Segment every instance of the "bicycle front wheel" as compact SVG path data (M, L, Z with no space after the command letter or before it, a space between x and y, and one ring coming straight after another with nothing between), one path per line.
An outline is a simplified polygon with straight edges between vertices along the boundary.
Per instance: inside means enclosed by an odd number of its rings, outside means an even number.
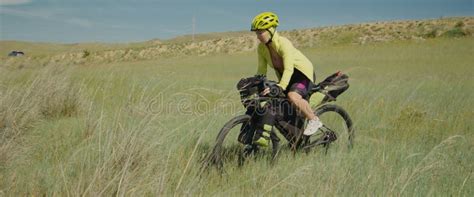
M251 154L253 154L259 151L259 147L251 143L255 129L251 123L251 117L248 115L240 115L229 120L223 127L220 131L216 139L216 143L211 153L208 158L208 165L215 165L219 168L224 168L225 163L231 163L236 160L238 161L238 165L240 166L244 163L246 158ZM276 158L279 149L279 140L277 136L272 131L271 138L271 159ZM245 134L240 135L242 130ZM243 143L247 144L245 147ZM241 141L242 143L237 142Z
M237 141L241 130L244 129L251 129L245 127L250 127L250 121L251 117L248 115L240 115L233 118L226 123L220 131L216 139L216 143L208 159L209 164L216 165L220 168L223 167L224 163L237 159L240 154L241 156L243 149L243 145Z

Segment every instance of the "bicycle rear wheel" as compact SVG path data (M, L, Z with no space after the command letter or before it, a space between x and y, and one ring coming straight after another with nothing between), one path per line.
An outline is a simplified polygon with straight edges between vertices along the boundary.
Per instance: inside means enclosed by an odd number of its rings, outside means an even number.
M351 149L354 144L354 133L353 124L351 119L348 113L341 107L337 105L331 104L328 104L317 107L314 111L315 115L321 119L323 126L316 134L306 138L303 148L308 149L319 145L323 145L327 148L332 147L336 147L339 149Z

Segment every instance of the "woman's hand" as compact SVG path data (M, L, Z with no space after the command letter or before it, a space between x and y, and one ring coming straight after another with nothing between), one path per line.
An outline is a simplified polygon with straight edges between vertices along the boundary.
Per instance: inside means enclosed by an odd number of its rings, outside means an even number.
M266 87L261 93L262 96L264 96L270 93L270 87Z

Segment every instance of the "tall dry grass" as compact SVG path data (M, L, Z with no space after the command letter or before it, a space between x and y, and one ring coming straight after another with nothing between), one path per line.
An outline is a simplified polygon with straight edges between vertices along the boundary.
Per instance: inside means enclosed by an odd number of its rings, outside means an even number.
M218 131L227 120L243 111L234 88L239 78L255 74L255 54L248 54L160 59L155 61L74 67L66 69L50 68L7 70L3 68L0 88L1 92L2 142L0 192L8 196L29 195L93 196L194 195L235 196L250 195L286 195L357 196L378 195L389 196L436 195L471 196L474 192L472 174L474 159L472 155L473 147L472 99L473 94L472 67L473 58L470 54L472 38L441 39L424 42L406 42L360 46L351 45L312 49L302 51L315 63L318 80L339 69L349 74L351 87L336 103L346 108L353 118L357 132L354 150L349 152L342 149L330 149L327 155L319 148L307 154L295 153L284 148L275 166L262 157L252 160L242 168L238 168L235 161L227 162L225 174L213 169L204 173L200 169L202 159L211 148Z
M71 117L80 113L81 107L81 89L71 84L70 78L70 74L68 70L60 67L47 67L36 73L26 73L2 72L2 84L0 91L0 131L2 135L2 145L8 147L10 141L15 139L19 136L24 135L26 131L34 126L34 124L41 120L62 117Z

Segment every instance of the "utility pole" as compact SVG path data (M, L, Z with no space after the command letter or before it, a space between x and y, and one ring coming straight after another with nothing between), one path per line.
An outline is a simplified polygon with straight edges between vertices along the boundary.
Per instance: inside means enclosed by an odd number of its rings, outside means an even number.
M195 25L196 22L195 17L193 14L192 23L192 42L196 41L195 40L195 29L196 23Z

